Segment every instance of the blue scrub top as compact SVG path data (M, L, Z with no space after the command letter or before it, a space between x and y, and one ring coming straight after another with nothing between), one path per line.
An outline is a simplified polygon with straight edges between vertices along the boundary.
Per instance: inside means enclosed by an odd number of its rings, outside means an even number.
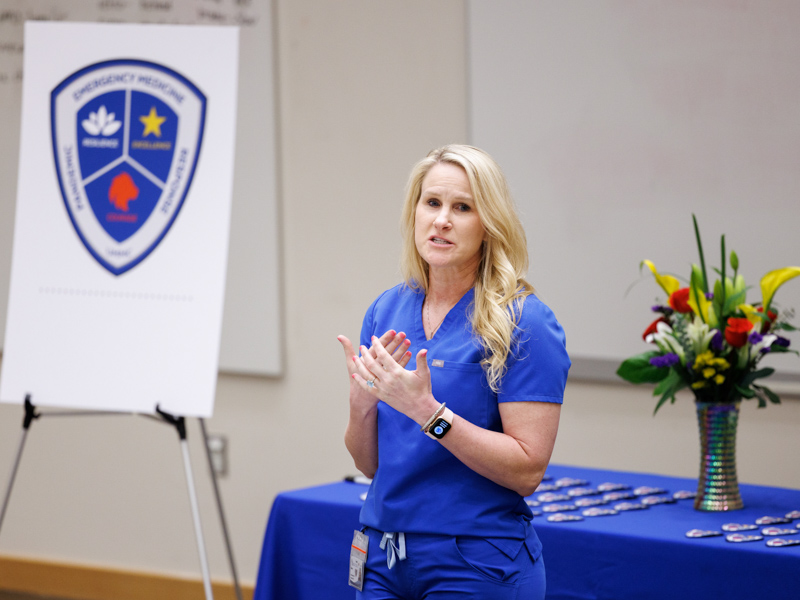
M431 340L426 340L422 319L423 292L401 284L383 293L369 308L364 319L360 344L370 347L372 335L379 336L391 329L406 333L411 343L412 359L407 368L416 369L416 354L426 347L434 397L463 418L480 427L495 431L502 431L498 402L536 401L561 403L570 363L566 350L564 332L551 310L534 295L526 296L514 347L507 363L508 369L496 394L490 389L482 366L483 348L472 330L470 320L474 290L468 291L450 311ZM529 532L530 509L518 493L495 483L466 467L438 442L426 436L415 422L384 403L378 402L379 465L360 515L361 523L379 530L498 538L498 547L514 555ZM502 537L511 542L504 546Z

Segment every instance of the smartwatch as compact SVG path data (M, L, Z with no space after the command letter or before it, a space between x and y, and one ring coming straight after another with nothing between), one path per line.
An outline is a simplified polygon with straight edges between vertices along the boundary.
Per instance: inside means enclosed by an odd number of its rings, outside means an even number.
M442 414L434 420L434 421L425 432L430 438L440 440L447 434L452 427L452 425L454 414L450 409L445 408Z

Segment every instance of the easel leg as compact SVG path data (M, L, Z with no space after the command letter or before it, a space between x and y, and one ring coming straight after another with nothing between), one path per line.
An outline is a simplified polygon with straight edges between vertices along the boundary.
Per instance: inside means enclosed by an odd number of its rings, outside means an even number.
M180 442L183 455L188 488L196 535L205 591L206 600L213 600L213 595L202 530L199 511L189 455L188 443L185 437Z
M234 583L237 600L242 600L242 595L231 544L217 479L216 473L214 469L211 453L209 449L207 432L204 419L199 418L211 478L216 500L222 529Z
M11 471L7 487L2 506L0 510L0 531L2 526L8 504L18 468L30 425L34 419L38 418L39 415L35 413L35 408L30 401L30 395L27 395L25 401L25 415L23 423L23 430L18 449Z
M177 417L161 410L157 404L155 411L165 421L175 426L178 433L183 456L188 489L193 517L205 591L206 600L213 600L213 595L207 559L203 537L199 511L190 458L186 432L185 418L183 416Z
M0 510L0 530L2 529L2 525L10 497L13 485L20 461L28 431L26 428L22 433L22 434L15 460L13 464L8 483L2 506Z

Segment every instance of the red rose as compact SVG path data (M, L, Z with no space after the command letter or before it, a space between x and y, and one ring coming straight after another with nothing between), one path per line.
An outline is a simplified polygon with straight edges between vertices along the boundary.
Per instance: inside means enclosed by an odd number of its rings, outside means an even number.
M646 341L647 335L653 334L657 332L657 326L659 322L669 323L664 317L660 317L651 323L647 328L642 335L642 338Z
M670 306L676 311L680 313L688 313L692 312L692 309L688 302L690 294L690 288L686 287L677 290L670 295L669 300Z
M727 327L724 332L725 338L729 345L735 348L742 348L747 342L748 335L754 326L747 318L729 318L727 322Z

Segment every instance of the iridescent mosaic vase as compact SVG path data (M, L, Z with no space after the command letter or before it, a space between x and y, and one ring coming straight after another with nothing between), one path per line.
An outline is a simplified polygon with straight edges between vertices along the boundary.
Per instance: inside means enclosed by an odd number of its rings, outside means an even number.
M743 503L740 495L736 469L736 436L740 402L722 404L696 401L701 450L699 479L694 509L706 511L729 511L743 508Z

